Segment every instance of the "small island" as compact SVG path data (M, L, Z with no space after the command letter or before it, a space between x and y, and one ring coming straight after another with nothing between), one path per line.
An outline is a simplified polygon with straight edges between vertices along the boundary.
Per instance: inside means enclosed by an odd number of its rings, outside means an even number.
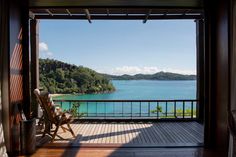
M80 94L103 93L107 93L115 91L115 88L110 80L106 77L101 74L100 74L93 70L82 66L78 66L51 59L39 59L40 87L48 91L53 94L55 93L62 94Z

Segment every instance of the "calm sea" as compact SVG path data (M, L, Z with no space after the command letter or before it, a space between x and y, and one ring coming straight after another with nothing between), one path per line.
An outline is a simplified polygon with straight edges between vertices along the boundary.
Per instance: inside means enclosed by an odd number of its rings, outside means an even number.
M112 93L100 94L88 94L76 96L75 95L63 96L56 98L59 99L72 99L74 100L79 99L84 100L82 99L94 100L92 99L101 100L105 99L114 100L131 100L136 99L140 100L145 99L143 100L155 99L153 100L160 99L196 99L196 81L163 81L141 80L113 80L112 82L116 89L116 91Z
M76 100L147 100L170 99L196 99L196 81L172 81L140 80L112 80L113 84L116 88L116 91L112 93L98 94L73 95L61 96L53 99ZM117 103L116 105L107 103L105 104L100 103L100 104L91 103L87 106L89 104L82 103L80 107L79 111L87 114L91 116L97 113L106 113L108 114L114 112L119 112L121 109L121 103ZM137 107L140 105L138 103L136 107L133 103L132 113L141 110ZM68 103L64 102L63 105L63 109L68 109ZM131 106L127 104L123 110L130 110ZM147 110L147 106L143 105L142 109L143 111ZM156 104L151 105L151 109L155 109Z

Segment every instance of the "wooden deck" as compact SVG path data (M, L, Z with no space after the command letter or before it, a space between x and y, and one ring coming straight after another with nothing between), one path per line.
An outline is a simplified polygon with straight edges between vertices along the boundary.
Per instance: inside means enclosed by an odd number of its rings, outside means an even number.
M48 145L50 138L46 136L43 138L41 138L41 134L38 134L37 140L38 146L45 144L49 146L51 145L70 144L70 146L106 147L164 147L168 146L172 147L179 146L201 146L203 143L203 126L196 122L144 122L140 123L136 122L130 122L126 123L118 122L74 122L71 126L77 136L74 140L69 132L64 133L62 130L57 131L59 136L55 138L55 142Z
M212 150L201 148L87 148L55 147L44 147L37 149L37 151L31 156L34 157L227 157L227 152L223 152L218 150Z

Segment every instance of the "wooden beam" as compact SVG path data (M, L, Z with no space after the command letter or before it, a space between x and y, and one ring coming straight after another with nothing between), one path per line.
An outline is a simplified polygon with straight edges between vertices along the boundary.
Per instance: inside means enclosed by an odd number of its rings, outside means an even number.
M69 16L72 16L71 11L70 13L69 9L66 9L66 13L67 12Z
M31 111L31 107L30 88L30 61L29 42L29 17L28 8L28 4L25 0L24 5L24 11L23 9L21 10L22 16L22 52L23 56L22 60L23 64L23 94L24 100L23 107L26 118L29 119L30 117Z
M48 9L45 9L46 12L51 16L53 16L52 12Z
M31 11L29 11L29 15L30 19L34 19L35 17L34 13Z
M2 106L1 110L2 116L1 114L5 143L8 152L11 152L11 136L10 119L11 115L10 114L10 100L9 83L10 85L9 74L10 69L9 66L9 52L10 48L9 43L10 39L9 34L10 29L9 26L9 3L11 2L1 0L0 3L0 15L1 13L0 23L1 27L0 28L0 65L1 71L0 69L1 81L1 101Z
M30 38L31 56L31 95L32 99L31 105L32 103L32 110L34 114L33 116L35 117L37 116L38 108L38 104L36 98L34 94L34 89L39 88L39 21L37 20L30 20L30 32L31 38Z
M204 24L204 20L200 19L201 20L195 20L196 24L196 49L197 67L197 100L199 100L197 109L197 115L199 122L203 123L204 121L204 103L205 105L204 98L204 92L205 82L204 84L205 72L204 68L205 62L204 63L205 57L205 47L204 49L205 43L205 38Z
M154 0L98 0L49 0L30 0L29 3L30 7L68 7L66 8L73 7L163 7L161 8L166 7L175 8L173 7L180 8L197 8L202 8L203 6L203 0Z
M216 1L210 0L205 2L205 32L205 52L206 56L205 61L205 82L206 86L205 91L205 117L204 122L205 130L204 139L206 148L214 148L217 150L228 151L227 147L229 142L228 118L227 107L229 103L229 93L230 89L229 78L229 65L230 61L229 50L229 5L229 1L221 0ZM216 7L212 7L213 3Z
M228 108L229 120L227 121L231 124L230 126L229 124L231 133L229 134L231 135L230 138L232 142L229 143L229 147L231 148L229 152L229 154L234 154L231 156L236 156L236 134L235 130L233 131L234 126L233 128L232 124L236 124L236 120L234 117L233 119L233 114L236 110L236 96L235 98L236 92L236 0L232 0L231 4L230 5L230 22L231 20L230 27L230 50L230 102Z
M129 16L123 15L112 15L110 14L109 16L105 15L93 15L92 14L91 19L96 20L132 20L142 20L146 18L146 16L144 15L133 15L129 14ZM158 20L175 19L203 19L203 15L184 15L186 16L180 15L151 15L147 18L150 20ZM78 19L83 20L87 20L89 19L85 16L79 15L67 16L69 15L56 15L52 16L46 15L35 15L35 19L56 19L73 20L78 20Z
M87 19L88 19L89 23L93 23L91 21L91 16L88 9L84 9L85 14Z
M149 9L148 13L146 15L145 20L144 18L143 23L146 23L152 11L152 9Z

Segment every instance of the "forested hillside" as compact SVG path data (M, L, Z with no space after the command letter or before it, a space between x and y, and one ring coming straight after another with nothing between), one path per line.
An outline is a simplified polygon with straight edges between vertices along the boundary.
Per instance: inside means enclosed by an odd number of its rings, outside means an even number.
M40 82L40 87L44 88L44 90L48 90L51 93L98 93L111 92L115 90L115 88L107 77L104 76L100 74L95 71L85 67L68 64L60 61L49 59L39 59Z
M186 75L174 73L166 72L161 72L163 71L153 74L141 74L131 75L127 75L127 74L119 76L115 75L112 75L104 74L104 76L110 79L115 80L196 80L196 75Z

